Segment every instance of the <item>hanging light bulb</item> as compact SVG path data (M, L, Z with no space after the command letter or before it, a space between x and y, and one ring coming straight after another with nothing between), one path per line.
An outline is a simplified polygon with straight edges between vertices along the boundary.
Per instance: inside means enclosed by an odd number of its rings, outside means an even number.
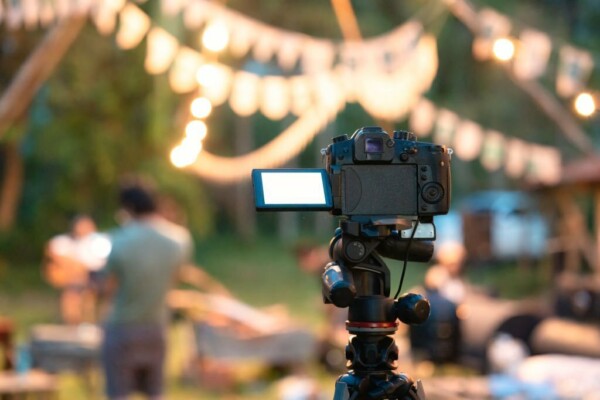
M189 160L189 158L185 151L185 150L182 146L178 145L179 146L174 147L170 153L170 160L173 165L178 168L182 168L186 166L190 165Z
M202 148L202 143L186 137L179 145L173 148L170 154L170 158L171 162L175 167L179 168L183 168L187 166L192 165L196 160Z
M515 46L512 40L505 38L500 38L495 40L493 46L493 53L496 58L497 59L502 62L506 62L511 60L514 56L515 52Z
M180 146L184 148L186 152L190 153L190 158L192 158L191 154L193 154L193 158L195 161L195 159L200 152L202 148L202 142L196 138L191 136L187 136L183 138L183 139Z
M219 20L215 20L208 24L203 33L201 39L203 47L206 49L213 52L219 52L224 50L227 46L229 42L229 32L227 26L223 21Z
M586 92L582 92L575 98L574 105L575 109L578 114L584 117L588 117L592 115L596 110L596 105L595 100L592 94Z
M202 121L197 120L193 120L186 125L185 132L186 137L194 138L194 140L201 141L206 137L207 132L207 128L206 124Z
M204 64L197 69L196 78L199 84L205 86L209 86L218 84L218 80L221 74L218 66L214 64Z
M204 97L200 97L193 100L190 107L191 112L194 117L199 118L206 118L211 113L212 109L212 104L208 98Z

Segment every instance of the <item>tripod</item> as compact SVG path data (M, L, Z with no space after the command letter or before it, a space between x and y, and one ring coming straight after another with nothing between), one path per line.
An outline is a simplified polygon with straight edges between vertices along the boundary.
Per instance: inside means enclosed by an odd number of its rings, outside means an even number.
M418 226L418 222L413 228L410 240L400 239L396 225L379 225L349 220L345 220L340 223L329 249L332 262L327 265L322 277L324 301L341 308L348 307L347 331L353 336L346 347L346 355L348 372L337 379L335 389L334 400L348 400L407 399L420 400L425 398L420 382L415 383L408 375L393 372L397 367L398 349L391 335L396 332L399 320L406 324L421 323L428 318L430 310L428 301L420 295L409 293L399 297L390 298L390 273L381 256L408 261L428 261L434 252L432 242L412 241Z

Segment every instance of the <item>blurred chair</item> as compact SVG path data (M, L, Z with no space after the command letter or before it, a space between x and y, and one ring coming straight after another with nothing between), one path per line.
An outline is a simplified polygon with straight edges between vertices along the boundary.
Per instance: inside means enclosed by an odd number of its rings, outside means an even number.
M96 381L97 369L99 365L100 353L100 347L102 340L102 331L100 327L90 324L82 324L77 326L53 324L34 325L30 333L29 345L33 368L54 374L66 371L73 372L79 375L87 393L91 397L95 394L100 384Z
M174 290L169 294L168 301L171 307L184 313L192 322L195 351L191 361L192 367L196 374L202 375L222 371L224 366L246 361L257 362L269 367L289 367L295 369L303 366L315 358L317 346L316 336L307 329L296 325L277 306L268 311L255 308L231 297L214 294L207 294L192 290ZM201 381L205 381L207 377L199 376Z

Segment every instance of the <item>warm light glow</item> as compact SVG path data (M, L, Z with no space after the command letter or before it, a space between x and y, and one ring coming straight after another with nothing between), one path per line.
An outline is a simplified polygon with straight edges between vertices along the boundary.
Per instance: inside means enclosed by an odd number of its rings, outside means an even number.
M194 160L200 152L202 148L202 142L198 140L195 137L187 136L183 138L183 139L180 146L187 150L186 151L194 154Z
M179 44L176 38L165 30L164 29L155 27L151 29L147 36L147 50L145 64L146 71L151 74L160 74L167 71L176 55L178 50Z
M197 118L204 118L211 114L212 106L211 101L204 97L200 97L193 100L190 107L192 115Z
M575 109L578 114L582 116L587 117L591 116L596 110L596 106L594 97L589 93L584 92L579 94L576 98L574 104Z
M205 64L198 68L196 75L196 78L198 83L203 86L208 86L220 84L221 72L218 67L214 64Z
M221 21L212 21L206 28L203 33L202 38L202 43L205 48L210 51L217 52L224 50L227 46L229 42L229 33L226 25Z
M118 31L115 38L117 45L123 49L132 49L140 43L150 28L151 24L150 18L138 7L130 3L128 3L122 10L119 15L120 22Z
M232 90L229 100L229 104L236 114L243 116L249 116L255 113L258 108L258 95L260 82L260 78L256 75L245 71L238 71L233 80Z
M203 62L202 56L196 51L188 47L182 46L178 52L169 71L169 75L168 77L171 88L177 93L186 93L190 92L198 87L198 84L196 80L196 72Z
M499 60L505 62L510 60L514 57L515 51L515 45L510 39L506 38L500 38L495 41L493 45L493 52L495 57Z
M201 143L195 146L186 146L185 140L179 145L172 149L170 155L170 159L173 165L178 168L183 168L192 164L195 162L202 147Z
M206 137L207 131L207 126L203 121L193 120L188 123L185 129L185 133L186 137L192 138L198 142L202 140Z
M289 87L288 82L285 78L278 76L263 77L262 93L260 107L262 113L270 119L275 120L279 120L285 117L289 113L290 105Z

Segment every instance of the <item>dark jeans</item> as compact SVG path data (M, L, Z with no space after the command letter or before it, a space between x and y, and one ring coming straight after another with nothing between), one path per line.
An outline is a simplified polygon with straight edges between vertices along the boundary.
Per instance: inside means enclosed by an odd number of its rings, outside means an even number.
M163 370L166 346L165 339L165 327L159 324L130 324L118 325L114 324L105 326L105 335L102 347L102 361L106 382L106 393L110 398L126 396L136 391L143 393L149 396L157 396L163 394Z

